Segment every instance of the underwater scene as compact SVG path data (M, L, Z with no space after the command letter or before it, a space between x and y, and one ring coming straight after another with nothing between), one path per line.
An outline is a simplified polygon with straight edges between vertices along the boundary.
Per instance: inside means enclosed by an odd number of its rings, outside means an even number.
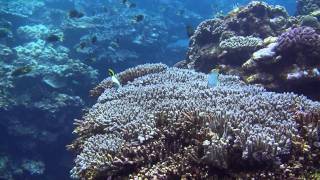
M144 179L209 179L214 180L227 179L292 179L297 180L320 179L320 0L270 0L262 1L240 0L0 0L0 180L60 180L79 179L83 180Z

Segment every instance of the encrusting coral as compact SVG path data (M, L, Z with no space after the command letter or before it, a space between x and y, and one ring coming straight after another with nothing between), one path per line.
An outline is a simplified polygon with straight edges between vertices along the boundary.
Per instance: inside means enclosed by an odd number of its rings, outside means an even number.
M297 21L288 15L284 8L277 6L271 6L263 2L253 1L245 7L238 7L236 11L231 11L226 17L210 19L202 22L197 28L194 34L191 38L186 60L183 67L207 73L208 72L217 65L221 65L221 64L229 66L234 69L244 62L249 59L255 48L261 46L261 42L257 42L259 38L262 39L272 36L278 36L289 27ZM231 38L243 41L248 40L251 42L255 42L253 48L242 49L243 46L234 46L233 50L237 50L239 48L235 53L220 47L221 46L218 45Z
M219 79L219 85L213 88L208 87L207 75L190 70L170 68L162 64L146 64L125 71L119 74L122 83L122 87L116 88L111 86L110 80L105 80L98 86L105 91L96 94L101 94L96 103L81 119L75 121L76 127L74 131L78 137L68 148L76 152L75 164L71 172L72 178L89 179L105 179L109 177L170 179L175 178L205 178L222 176L231 177L285 178L297 176L311 170L319 161L319 130L320 104L312 101L303 96L299 96L292 93L280 93L267 92L264 88L252 85L247 85L236 77L221 75Z
M243 78L246 82L250 83L261 84L268 89L278 91L291 91L304 94L315 99L319 99L319 95L316 94L320 88L319 84L320 72L319 66L320 64L320 35L311 27L303 26L292 28L280 35L275 42L268 45L268 47L261 49L254 53L250 59L242 65L244 73ZM313 89L309 90L311 86Z

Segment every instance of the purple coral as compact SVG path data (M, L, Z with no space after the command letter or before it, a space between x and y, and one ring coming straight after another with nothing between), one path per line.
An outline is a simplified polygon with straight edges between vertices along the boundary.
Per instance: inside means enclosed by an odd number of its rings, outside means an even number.
M303 52L307 52L316 50L320 48L320 35L312 28L303 26L301 27L294 28L284 33L279 37L277 42L278 44L277 49L276 47L277 52L281 54L286 53L291 53L295 51Z

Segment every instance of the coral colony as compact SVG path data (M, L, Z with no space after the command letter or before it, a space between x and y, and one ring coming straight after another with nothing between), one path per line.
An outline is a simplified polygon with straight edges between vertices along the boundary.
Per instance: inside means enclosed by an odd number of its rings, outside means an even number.
M106 79L94 91L93 95L99 95L97 102L82 119L75 121L76 127L74 131L79 137L68 147L78 153L75 161L75 165L71 172L72 178L91 179L97 179L114 176L166 179L177 177L195 178L200 177L205 179L221 171L235 177L241 177L241 171L247 168L252 169L247 175L254 177L272 177L287 178L304 172L311 164L319 162L319 150L313 145L319 141L318 130L319 126L320 104L292 93L281 93L268 92L262 87L247 85L235 76L219 75L219 85L213 88L208 85L208 75L188 70L170 68L163 64L146 64L124 71L118 75L123 86L118 89L112 86L112 79Z

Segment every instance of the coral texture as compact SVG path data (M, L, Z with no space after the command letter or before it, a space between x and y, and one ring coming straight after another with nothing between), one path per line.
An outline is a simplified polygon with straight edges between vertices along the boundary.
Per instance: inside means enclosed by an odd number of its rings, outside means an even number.
M224 175L243 174L244 165L254 172L248 176L259 177L273 176L282 178L296 175L305 171L319 160L319 150L313 144L319 141L319 126L320 104L291 93L280 94L266 91L262 87L247 85L234 76L220 76L220 85L209 89L207 82L207 75L190 70L186 70L175 68L169 68L162 64L149 64L122 72L121 74L133 75L128 82L118 89L105 85L105 90L99 97L97 102L81 120L75 120L76 127L74 131L79 137L68 147L76 152L75 165L71 172L72 178L91 179L105 179L109 177L173 179L171 178L204 178L213 177L219 173ZM154 69L153 73L146 73L145 69ZM108 84L109 80L105 80L104 83Z
M47 36L51 34L55 34L62 38L63 37L63 33L58 29L54 29L54 28L51 29L45 25L41 24L36 24L38 25L29 26L31 25L22 26L17 29L17 32L20 37L27 40L32 40L43 39L47 37Z
M220 48L219 45L228 39L234 36L245 36L243 37L251 36L251 38L259 38L263 39L271 36L275 36L279 35L295 21L294 19L290 18L284 8L277 6L270 6L263 2L252 1L248 6L237 8L237 10L232 11L225 17L206 20L199 25L196 30L190 41L190 44L187 55L187 63L186 67L192 69L203 72L208 72L217 65L227 65L233 68L238 67L244 62L249 59L254 50L253 48L235 53ZM240 40L244 38L236 38Z
M263 45L263 41L259 38L253 37L247 36L249 37L238 36L234 36L232 37L227 39L220 42L219 46L224 50L237 50L239 51L249 49L255 49Z
M149 74L153 73L157 73L163 71L168 67L163 64L153 64L149 66L149 64L144 64L144 65L133 67L135 68L131 68L121 73L117 74L117 79L118 77L121 84L126 84L130 81L133 81L135 78L143 76ZM91 96L95 96L97 97L101 95L105 89L108 89L114 87L114 84L111 78L112 77L109 77L101 82L101 83L92 90L91 89L90 94Z
M255 52L251 58L242 65L244 73L243 78L249 83L261 84L268 89L279 91L292 91L298 93L302 93L314 99L320 99L319 95L316 95L320 88L319 84L320 74L320 35L312 28L303 26L290 29L279 36L276 42L271 44L267 47Z
M317 0L298 0L297 3L297 14L301 15L305 15L310 13L314 11L319 9L320 7L320 2Z
M281 54L286 53L293 53L297 51L304 53L304 55L308 56L308 52L313 52L319 54L320 44L320 35L316 33L314 29L310 27L306 27L302 26L303 27L299 27L291 29L287 32L283 33L278 39L277 51Z

